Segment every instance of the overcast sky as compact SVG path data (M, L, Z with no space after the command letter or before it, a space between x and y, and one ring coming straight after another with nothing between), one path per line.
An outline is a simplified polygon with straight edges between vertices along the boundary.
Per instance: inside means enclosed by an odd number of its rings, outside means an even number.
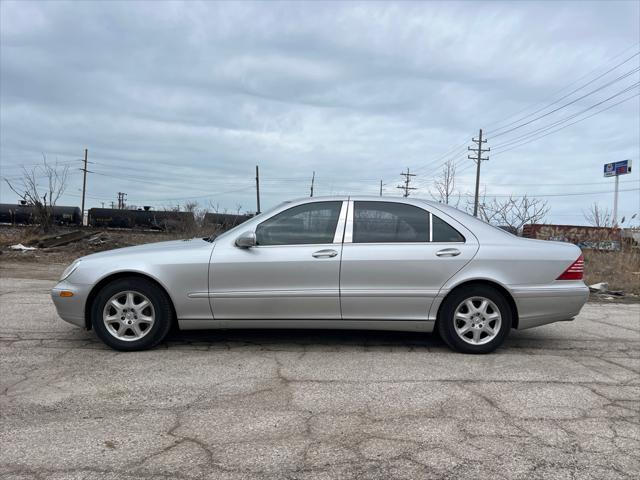
M16 180L22 165L32 166L45 156L71 168L69 187L60 204L79 206L82 177L79 167L84 147L89 149L88 208L116 200L118 190L127 193L129 204L163 207L196 200L202 205L217 204L221 210L255 210L255 164L260 165L263 209L285 199L308 195L313 170L316 175L315 194L368 193L377 195L382 178L386 195L399 195L400 172L408 167L417 174L414 195L428 198L432 181L447 158L456 160L458 188L463 195L472 194L475 168L465 149L480 127L486 129L491 160L482 164L481 184L488 195L527 194L548 199L554 223L584 223L582 212L595 201L612 206L613 178L603 178L603 163L632 158L636 170L621 179L620 216L637 212L640 206L640 119L639 86L640 2L486 2L327 3L101 2L0 2L0 156L3 176ZM548 126L568 118L576 124L541 138ZM0 201L14 203L17 197L2 183ZM585 95L582 99L536 121L539 116ZM578 91L537 114L532 114L574 90Z

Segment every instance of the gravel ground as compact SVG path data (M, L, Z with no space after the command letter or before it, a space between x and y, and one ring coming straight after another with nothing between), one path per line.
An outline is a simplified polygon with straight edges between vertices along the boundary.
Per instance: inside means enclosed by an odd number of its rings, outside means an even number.
M34 264L29 267L2 265L0 286L0 477L4 479L115 479L152 478L183 479L324 478L329 479L534 478L639 478L640 470L640 304L588 304L576 320L513 333L501 350L489 356L467 356L450 352L436 336L384 332L207 331L174 334L165 345L153 351L123 354L107 349L90 333L59 321L47 292L62 266Z

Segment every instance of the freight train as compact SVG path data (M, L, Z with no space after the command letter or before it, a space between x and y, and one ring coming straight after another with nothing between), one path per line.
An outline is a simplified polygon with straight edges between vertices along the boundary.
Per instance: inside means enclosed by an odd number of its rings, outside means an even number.
M154 211L149 209L139 210L113 209L107 208L93 208L88 210L88 224L93 227L102 228L134 228L164 230L171 230L182 229L195 225L195 218L193 212L161 211Z
M30 205L16 204L0 204L0 223L16 224L25 225L37 224L35 207ZM82 225L82 217L80 208L68 206L53 206L53 223L57 225Z
M92 208L88 210L88 225L97 228L149 229L161 230L175 230L187 228L194 226L196 222L194 214L190 212L162 211L155 211L145 206L145 209L136 210L101 208ZM0 204L0 223L29 225L37 223L34 206L15 204ZM203 226L216 228L225 231L251 218L253 215L246 215L207 213L203 219ZM67 206L57 206L53 208L54 225L68 225L82 226L82 217L80 208Z

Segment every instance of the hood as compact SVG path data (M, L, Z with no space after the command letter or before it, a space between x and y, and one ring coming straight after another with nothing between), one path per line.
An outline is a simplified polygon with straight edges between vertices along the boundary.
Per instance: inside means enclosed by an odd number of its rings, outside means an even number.
M147 253L158 254L199 248L212 247L212 243L206 241L201 238L167 241L145 244L135 246L120 248L92 254L82 257L83 260L89 260L114 256L125 256L131 254L137 255Z

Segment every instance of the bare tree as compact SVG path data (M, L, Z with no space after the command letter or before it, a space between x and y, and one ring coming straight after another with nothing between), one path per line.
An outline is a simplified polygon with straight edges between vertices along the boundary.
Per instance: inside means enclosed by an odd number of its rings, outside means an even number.
M184 203L183 207L182 207L185 212L195 213L198 208L198 204L199 205L197 201L188 201Z
M214 204L212 200L210 200L209 203L209 210L214 213L219 213L220 207L219 208L219 203Z
M196 225L201 226L203 222L205 214L207 213L207 208L200 208L198 201L187 201L183 206L183 210L186 212L193 213Z
M509 198L501 200L494 198L489 202L486 201L486 195L483 195L482 201L479 203L478 212L480 218L488 223L498 226L505 227L513 233L517 233L521 232L523 226L530 223L539 223L543 222L549 212L550 208L545 200L535 198L531 198L526 195L519 197L510 196Z
M451 204L455 201L454 207L455 205L457 207L460 201L460 196L455 194L455 185L456 169L454 161L450 160L445 163L439 176L434 180L433 185L437 193L431 193L432 198L440 203Z
M599 206L598 202L594 202L587 211L583 213L585 220L591 225L595 227L613 227L613 220L611 212L608 208Z
M22 178L14 182L4 178L10 189L29 205L34 207L34 217L41 230L46 233L50 231L53 225L53 211L59 199L63 194L67 185L69 166L60 167L57 163L52 165L47 162L47 156L43 154L43 165L37 165L30 169L23 168Z

